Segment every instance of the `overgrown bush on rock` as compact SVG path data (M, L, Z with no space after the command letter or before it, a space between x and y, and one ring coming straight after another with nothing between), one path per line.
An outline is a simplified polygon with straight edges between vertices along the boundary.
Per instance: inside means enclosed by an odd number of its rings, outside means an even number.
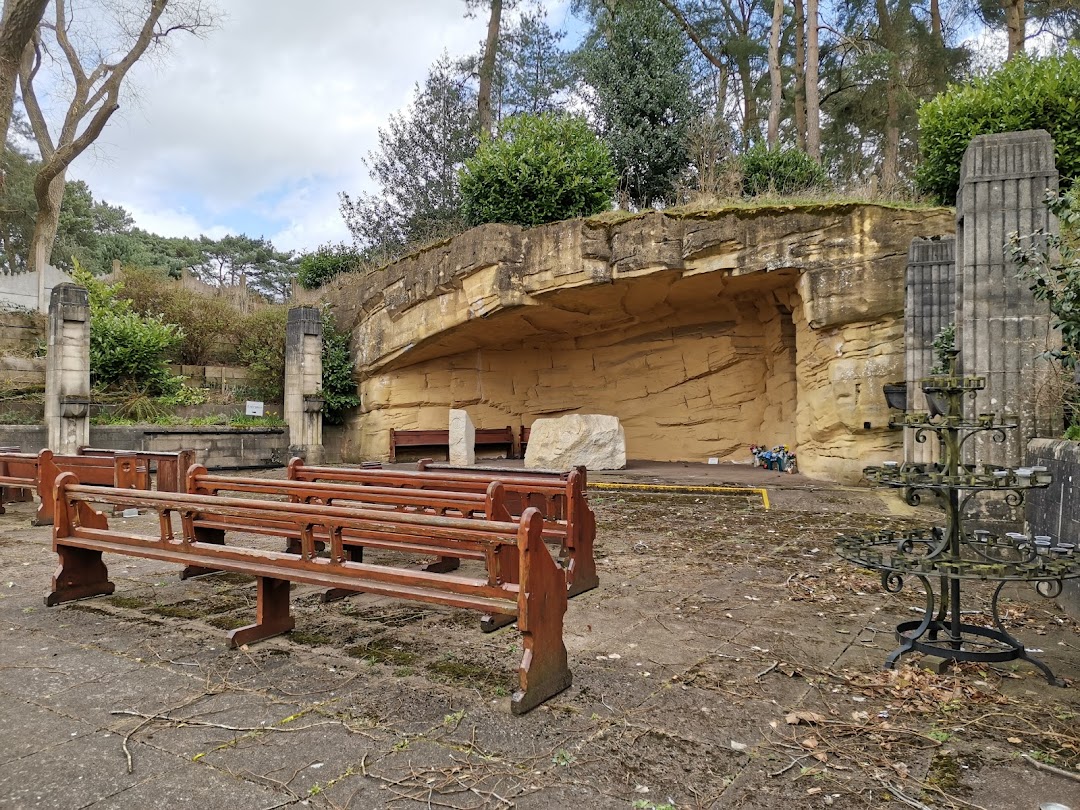
M325 284L339 274L358 270L363 257L356 251L343 243L321 245L313 252L301 257L298 265L297 282L306 289L315 289Z
M1058 171L1066 185L1080 175L1080 57L1074 53L1063 54L1040 59L1021 54L1011 59L995 72L969 84L950 87L947 91L922 105L919 111L921 162L915 174L919 190L946 204L953 204L957 195L962 157L970 141L978 135L1044 128L1053 138Z
M467 160L460 176L465 219L471 225L493 222L530 226L598 213L609 208L616 188L617 178L607 147L598 139L584 120L568 116L519 114L503 122L499 136L482 144L473 157Z
M748 197L770 194L787 195L823 187L828 183L824 169L803 151L795 148L784 148L772 150L763 145L758 145L745 152L738 160L738 168L742 176L742 194Z

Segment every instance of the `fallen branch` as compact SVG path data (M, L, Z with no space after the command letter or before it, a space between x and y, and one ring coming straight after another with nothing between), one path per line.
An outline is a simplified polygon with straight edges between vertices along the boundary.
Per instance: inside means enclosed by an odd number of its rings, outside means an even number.
M1026 754L1021 754L1023 759L1038 769L1050 773L1080 782L1080 773L1067 771L1063 769L1041 762Z

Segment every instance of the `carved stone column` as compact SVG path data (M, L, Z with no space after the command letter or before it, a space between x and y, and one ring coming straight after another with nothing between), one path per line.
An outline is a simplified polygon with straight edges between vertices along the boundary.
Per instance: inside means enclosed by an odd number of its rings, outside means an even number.
M46 363L45 419L47 428L48 446L54 453L66 455L74 454L79 446L89 445L90 363L89 357L90 337L90 315L87 289L74 284L66 283L53 288L50 299L48 319L48 347Z
M322 326L320 310L315 307L294 307L289 310L286 336L284 402L285 418L289 425L290 454L303 457L308 464L320 464L323 459L322 420L323 400L320 393L322 386Z

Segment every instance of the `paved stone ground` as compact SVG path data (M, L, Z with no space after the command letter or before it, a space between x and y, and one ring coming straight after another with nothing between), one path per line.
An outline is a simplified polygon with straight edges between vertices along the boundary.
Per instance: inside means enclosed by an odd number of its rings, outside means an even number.
M767 484L775 508L764 513L757 498L595 493L602 587L571 602L566 631L574 687L523 718L508 715L507 697L520 656L520 637L513 627L482 636L471 613L361 595L323 606L314 587L294 586L295 632L239 651L224 647L224 629L249 622L254 609L251 580L230 574L180 582L173 567L134 558L107 559L117 594L48 609L41 602L55 563L48 528L28 528L32 504L14 504L0 522L0 808L276 808L575 807L618 808L939 807L1032 808L1053 800L1080 810L1080 782L1036 769L1020 753L1070 769L1080 760L1076 689L1054 690L1024 663L939 677L906 667L891 680L879 671L896 622L911 616L920 594L884 595L873 579L836 560L829 541L840 530L879 522L931 520L868 491L825 487L800 477L742 469L653 464L629 470L630 481ZM1036 640L1059 675L1080 681L1080 647L1073 623L1017 588L1007 611L1022 638ZM156 518L145 516L116 522L152 531ZM784 722L793 710L815 713L809 724Z

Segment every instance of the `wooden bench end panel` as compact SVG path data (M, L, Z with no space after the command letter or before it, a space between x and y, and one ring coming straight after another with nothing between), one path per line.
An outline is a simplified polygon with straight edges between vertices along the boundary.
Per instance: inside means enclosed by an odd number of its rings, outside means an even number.
M518 539L521 567L518 616L518 627L523 635L524 654L519 670L519 689L511 697L511 712L516 715L523 714L572 685L563 635L563 625L567 604L566 574L553 559L542 537L543 519L539 509L528 508L522 518Z

